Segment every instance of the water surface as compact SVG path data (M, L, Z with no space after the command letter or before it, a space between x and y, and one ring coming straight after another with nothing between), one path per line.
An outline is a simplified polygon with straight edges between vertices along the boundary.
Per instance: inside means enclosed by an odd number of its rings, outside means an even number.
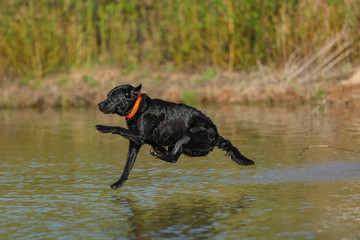
M309 106L295 108L254 106L232 106L220 109L208 108L202 109L217 124L219 132L238 146L242 153L255 161L256 166L248 167L238 166L217 149L207 156L199 158L189 158L182 156L176 164L167 163L153 158L149 153L150 147L146 145L142 147L128 182L119 190L111 190L108 186L118 179L124 165L129 142L116 135L101 134L94 130L94 124L124 125L124 120L114 115L104 115L94 110L49 111L39 112L34 110L12 111L0 111L0 209L1 219L0 239L240 239L358 239L360 235L360 153L343 151L327 148L315 148L307 150L300 156L301 149L309 145L326 144L360 151L360 112L338 107L321 108Z

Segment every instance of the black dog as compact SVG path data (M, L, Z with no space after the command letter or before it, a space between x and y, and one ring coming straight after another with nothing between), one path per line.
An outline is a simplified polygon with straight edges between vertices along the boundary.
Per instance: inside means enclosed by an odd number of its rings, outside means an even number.
M246 158L230 142L219 135L216 127L210 119L198 110L183 104L178 104L157 99L152 99L145 94L140 94L141 84L137 87L133 87L129 85L121 85L116 87L108 93L108 98L102 102L98 104L99 110L106 114L117 114L121 116L125 116L128 129L120 127L96 125L96 129L103 133L109 133L118 134L129 140L130 144L125 167L119 180L110 186L115 189L121 186L126 181L133 166L140 148L144 144L148 144L152 146L150 153L157 158L172 163L176 163L180 155L184 154L191 157L201 156L205 156L216 146L221 149L226 151L233 161L241 165L251 165L255 163L251 160Z

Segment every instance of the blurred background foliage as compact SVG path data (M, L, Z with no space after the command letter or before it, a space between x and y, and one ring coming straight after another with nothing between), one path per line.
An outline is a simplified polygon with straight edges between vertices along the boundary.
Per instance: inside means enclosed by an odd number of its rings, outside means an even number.
M231 71L255 67L259 64L279 67L283 66L295 52L298 58L316 52L327 39L344 29L350 32L354 40L351 47L353 51L347 57L349 62L357 61L360 56L360 0L230 0L113 0L39 0L35 1L13 0L0 0L0 76L42 77L46 74L60 72L69 69L103 65L117 65L121 66L146 65L153 67L169 66L173 69L185 70L210 67Z

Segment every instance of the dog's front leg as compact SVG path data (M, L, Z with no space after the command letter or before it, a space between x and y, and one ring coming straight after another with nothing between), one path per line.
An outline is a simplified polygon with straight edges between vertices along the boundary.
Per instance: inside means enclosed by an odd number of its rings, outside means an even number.
M114 126L110 126L96 125L95 127L99 132L104 133L108 133L117 134L122 136L127 139L131 141L133 141L140 145L143 144L143 137L140 136L140 135L129 130L121 127Z
M129 174L134 164L140 148L141 148L141 145L136 143L132 141L130 141L129 149L127 157L127 160L122 174L119 180L113 184L112 183L111 188L116 189L122 186L124 182L128 179Z

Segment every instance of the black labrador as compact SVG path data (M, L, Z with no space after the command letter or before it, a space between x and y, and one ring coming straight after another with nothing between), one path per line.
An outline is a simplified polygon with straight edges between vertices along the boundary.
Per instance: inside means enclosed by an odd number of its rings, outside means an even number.
M170 163L176 163L181 154L192 157L203 156L207 155L216 146L225 151L232 160L241 165L251 165L255 163L241 154L237 148L233 146L231 142L220 136L215 125L208 117L198 110L184 104L178 104L157 99L152 99L145 94L141 94L141 84L136 87L128 85L121 85L116 87L109 92L107 99L98 104L100 111L106 114L117 114L126 118L128 129L115 126L111 126L95 125L96 129L102 133L107 133L118 134L129 140L130 144L125 167L119 180L110 186L114 189L119 188L128 178L130 172L135 162L139 150L143 144L148 144L152 146L150 153L157 158Z

